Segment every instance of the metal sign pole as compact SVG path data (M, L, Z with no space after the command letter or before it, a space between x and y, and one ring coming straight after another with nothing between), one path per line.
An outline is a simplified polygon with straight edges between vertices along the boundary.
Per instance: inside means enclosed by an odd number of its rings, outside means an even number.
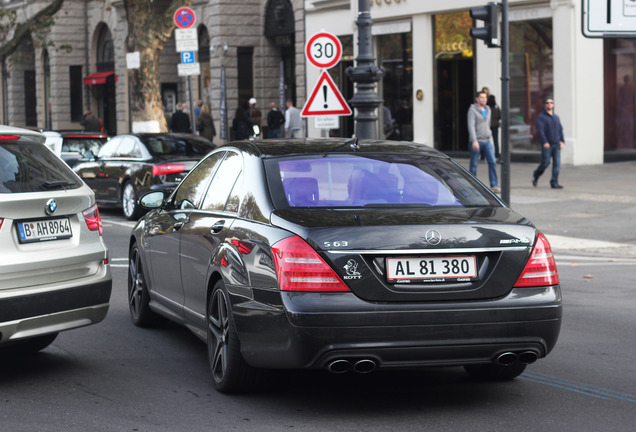
M194 109L192 101L191 77L189 74L187 78L188 96L190 113L191 125L191 133L195 133L196 128L195 126Z
M510 82L509 61L509 32L508 9L508 0L502 0L502 27L501 36L502 76L502 148L501 189L502 189L501 198L506 204L510 205L510 157L509 134L509 110L510 101L509 86Z

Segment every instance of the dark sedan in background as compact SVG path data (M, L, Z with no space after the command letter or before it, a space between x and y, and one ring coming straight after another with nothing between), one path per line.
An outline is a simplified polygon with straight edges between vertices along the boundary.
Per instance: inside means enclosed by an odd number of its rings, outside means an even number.
M141 133L115 136L101 148L93 160L76 165L73 170L94 190L98 205L102 206L121 207L125 216L130 220L138 219L145 211L137 205L137 200L140 195L152 189L163 189L170 192L175 188L192 167L217 146L207 140L191 134L171 134Z
M135 325L146 326L167 318L188 327L207 344L213 383L222 393L246 390L257 379L261 368L321 368L337 373L429 366L463 366L472 377L495 380L511 379L522 373L527 365L547 355L555 346L560 330L562 311L559 278L548 240L529 221L506 206L493 193L453 160L429 147L407 142L304 139L232 142L217 149L196 166L170 196L160 191L142 195L139 203L152 210L137 223L130 238L128 291L131 316Z

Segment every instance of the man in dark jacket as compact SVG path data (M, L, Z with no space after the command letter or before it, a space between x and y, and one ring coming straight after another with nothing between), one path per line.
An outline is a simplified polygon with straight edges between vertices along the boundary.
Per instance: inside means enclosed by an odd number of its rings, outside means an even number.
M94 115L91 111L85 111L82 119L80 123L83 127L85 132L103 132L101 120Z
M184 111L185 107L183 103L178 103L176 106L176 112L172 115L170 124L170 128L172 132L190 133L192 132L190 119L188 115Z
M561 189L564 187L559 184L558 179L560 168L560 157L561 151L564 147L564 140L563 129L559 117L554 112L554 102L552 97L545 100L545 109L538 116L536 122L537 131L542 145L542 162L534 172L533 177L532 184L536 187L539 178L550 164L550 159L552 158L553 167L552 168L552 177L550 182L552 189Z
M271 102L269 106L270 110L267 116L267 121L269 129L268 134L268 138L281 138L281 128L285 121L283 113L276 106L275 102Z

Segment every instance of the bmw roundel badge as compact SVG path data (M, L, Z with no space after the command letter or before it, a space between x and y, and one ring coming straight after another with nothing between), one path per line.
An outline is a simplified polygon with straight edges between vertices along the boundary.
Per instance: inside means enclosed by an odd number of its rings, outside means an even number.
M56 211L57 207L57 203L55 199L50 199L47 203L45 207L45 211L47 215L51 215Z

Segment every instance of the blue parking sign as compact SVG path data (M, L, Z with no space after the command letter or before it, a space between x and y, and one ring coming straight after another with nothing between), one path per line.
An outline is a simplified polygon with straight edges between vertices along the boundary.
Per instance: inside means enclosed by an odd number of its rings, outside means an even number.
M181 63L186 64L196 63L195 62L195 58L194 51L185 51L181 52Z

